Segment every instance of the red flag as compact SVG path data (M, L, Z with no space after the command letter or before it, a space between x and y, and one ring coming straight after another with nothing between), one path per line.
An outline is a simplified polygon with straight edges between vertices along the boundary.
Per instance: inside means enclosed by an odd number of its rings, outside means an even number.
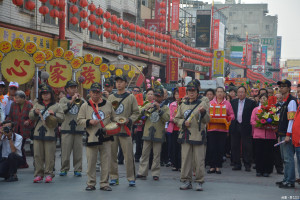
M186 87L180 87L178 88L179 94L179 98L184 98L186 95Z
M139 106L142 106L144 103L143 98L143 94L141 93L137 94L135 96Z
M136 86L140 87L143 83L145 78L143 74L141 72L136 82Z

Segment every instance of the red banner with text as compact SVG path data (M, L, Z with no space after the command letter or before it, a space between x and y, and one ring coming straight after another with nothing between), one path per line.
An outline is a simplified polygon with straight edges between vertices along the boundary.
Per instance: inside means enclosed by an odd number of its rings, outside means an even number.
M170 81L178 81L178 58L170 58L168 63L170 72Z
M172 18L171 29L174 30L179 30L179 10L180 0L173 0L172 3Z
M218 19L214 20L214 30L213 35L214 33L213 38L213 49L218 50L219 48L219 27L220 21L221 20Z

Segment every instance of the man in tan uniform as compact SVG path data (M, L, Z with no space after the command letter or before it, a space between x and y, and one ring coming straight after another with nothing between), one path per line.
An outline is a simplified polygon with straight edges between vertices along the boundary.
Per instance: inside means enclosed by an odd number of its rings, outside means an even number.
M90 100L82 105L79 111L77 121L78 124L86 128L87 136L86 142L87 148L86 147L87 165L87 174L88 178L86 190L89 191L95 190L96 180L96 165L98 152L100 152L101 167L100 190L108 191L112 190L109 184L109 175L111 152L111 141L113 141L113 136L107 136L103 126L105 126L113 121L115 117L114 111L110 102L102 99L102 86L98 83L92 83L90 91Z
M164 90L161 88L154 89L155 101L153 104L149 104L146 108L142 110L141 115L145 117L145 113L151 113L147 119L145 123L144 131L142 140L144 140L141 160L137 178L146 179L148 174L149 162L149 156L152 148L153 150L153 160L151 169L153 178L155 180L159 180L160 172L160 156L161 152L162 144L165 140L165 123L170 120L170 112L168 106L162 103L164 98Z
M76 123L78 113L81 106L84 101L80 97L78 90L78 85L75 81L71 80L66 83L65 89L67 93L66 97L62 98L59 103L65 114L65 119L61 127L61 152L62 150L61 157L61 169L60 176L66 176L70 168L70 155L73 150L73 159L74 175L80 178L82 169L82 136L84 133L84 128ZM74 102L79 100L78 99L82 100L77 103Z
M178 137L178 142L181 143L182 149L182 160L181 177L181 181L185 183L179 188L182 190L192 189L192 172L194 168L196 177L195 181L197 185L196 186L196 191L202 191L203 189L202 185L204 181L205 167L204 160L205 162L206 144L206 123L208 123L210 119L209 114L209 102L208 98L204 97L198 99L199 90L196 84L191 81L187 86L188 100L180 105L176 115L174 121L180 129L180 134Z
M116 136L114 136L114 141L112 144L112 154L111 165L110 178L111 180L110 185L118 185L119 181L117 157L118 151L118 144L120 143L121 147L123 151L126 165L127 178L129 182L129 186L135 186L135 170L133 152L133 147L131 135L130 131L132 125L138 118L140 114L137 101L135 97L131 94L127 93L125 89L127 85L127 80L125 76L119 76L115 78L116 83L117 93L109 96L108 100L114 105L114 103L118 102L117 110L116 108L115 112L117 117L125 117L127 120L126 124L122 126L120 133Z

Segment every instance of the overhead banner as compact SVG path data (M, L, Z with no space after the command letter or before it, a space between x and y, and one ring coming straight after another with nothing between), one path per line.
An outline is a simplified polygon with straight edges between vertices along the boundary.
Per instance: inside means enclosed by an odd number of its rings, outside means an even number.
M251 65L252 63L252 44L248 44L247 47L247 56L246 65Z
M214 55L213 70L213 77L223 77L224 75L224 59L225 55L224 51L214 51Z
M268 53L267 55L268 50L268 47L266 46L262 46L261 51L262 52L261 65L267 66L267 57Z
M219 19L215 19L217 20L214 20L214 25L213 40L213 49L218 50L219 48L219 33L220 29L219 31L220 20Z
M276 47L276 59L275 57L276 67L278 68L280 63L281 53L282 38L281 36L277 36Z
M145 28L155 32L163 32L161 31L165 29L163 28L162 28L159 26L160 22L160 20L158 19L145 19Z
M174 30L179 30L179 10L180 0L173 0L172 3L172 18L171 29Z
M170 71L170 81L178 81L178 58L170 58L168 63Z
M211 31L210 33L211 27L211 11L209 10L197 10L197 14L196 29L196 47L206 48L210 47L210 41Z

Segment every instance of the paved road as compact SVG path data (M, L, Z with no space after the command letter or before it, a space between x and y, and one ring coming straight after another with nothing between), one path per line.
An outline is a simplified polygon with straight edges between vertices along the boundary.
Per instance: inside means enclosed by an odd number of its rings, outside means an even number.
M128 183L125 177L125 169L123 165L119 165L120 176L120 186L114 186L112 192L99 191L99 184L96 185L97 190L89 192L85 190L87 177L85 173L86 169L86 160L84 155L83 176L78 178L73 176L73 171L69 173L67 177L59 177L60 161L60 149L57 149L56 156L56 176L53 183L47 184L43 183L37 184L32 183L33 177L32 157L27 158L31 168L25 169L20 169L18 172L19 182L7 183L0 179L0 200L36 200L61 199L65 200L102 199L131 200L140 199L144 200L185 199L191 200L195 199L210 200L262 200L299 199L300 193L300 185L297 184L295 189L281 189L275 186L275 182L282 179L282 175L272 174L269 178L255 177L255 169L250 172L240 171L232 171L228 161L225 163L221 175L214 174L210 175L207 174L203 192L199 192L191 190L185 191L180 191L179 172L173 172L170 167L162 167L160 181L156 182L149 175L148 180L138 180L136 188L128 187ZM135 167L138 169L138 162ZM97 172L98 177L101 176Z

